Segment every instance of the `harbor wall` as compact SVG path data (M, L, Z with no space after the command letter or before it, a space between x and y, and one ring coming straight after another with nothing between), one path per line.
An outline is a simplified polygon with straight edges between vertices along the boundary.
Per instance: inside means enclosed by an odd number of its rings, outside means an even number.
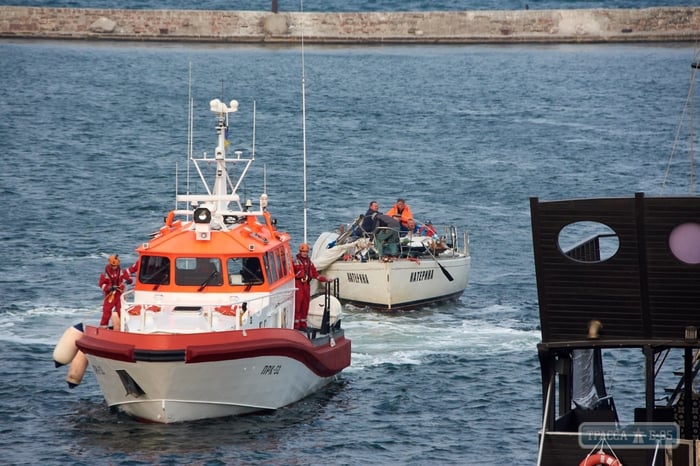
M307 13L251 11L80 9L0 6L0 38L154 41L239 43L296 43L303 37L305 43L334 44L389 43L516 43L520 42L551 43L642 42L700 41L700 7L666 7L635 9L540 10L420 12Z

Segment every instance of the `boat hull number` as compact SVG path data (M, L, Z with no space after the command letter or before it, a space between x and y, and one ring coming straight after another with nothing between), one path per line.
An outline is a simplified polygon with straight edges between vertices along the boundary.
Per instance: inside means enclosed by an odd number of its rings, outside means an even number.
M260 375L278 375L280 372L282 366L280 365L265 365L261 371Z

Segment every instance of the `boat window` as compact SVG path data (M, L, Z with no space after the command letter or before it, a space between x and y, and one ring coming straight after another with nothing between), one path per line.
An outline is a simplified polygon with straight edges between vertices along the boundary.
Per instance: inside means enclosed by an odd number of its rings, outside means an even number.
M574 261L592 263L602 262L607 260L614 256L619 249L619 239L616 233L609 226L599 222L591 221L582 221L569 224L562 228L558 235L558 245L562 253Z
M259 257L249 257L245 258L237 257L227 259L227 269L230 285L256 285L264 283L263 276Z
M287 272L285 259L284 248L280 248L276 250L277 259L279 266L280 279L286 276Z
M274 281L274 276L273 276L269 266L269 253L267 253L263 258L264 265L266 272L267 276L270 277L271 281Z
M700 225L696 223L684 223L674 228L669 237L669 246L674 257L687 264L700 264Z
M166 285L170 283L170 261L168 257L156 256L143 256L139 268L139 281L144 284L162 285Z
M275 263L275 267L274 267L276 271L278 279L283 277L284 275L282 267L282 260L280 256L280 249L273 251L273 256Z
M270 278L270 282L275 283L278 279L278 275L277 270L275 264L275 252L270 250L264 257L265 268L267 272L268 277Z
M289 249L287 248L283 248L282 253L282 258L284 270L284 275L286 276L293 273L292 261Z
M175 259L175 281L176 285L189 286L219 286L223 285L220 260L217 258L196 258L180 257Z

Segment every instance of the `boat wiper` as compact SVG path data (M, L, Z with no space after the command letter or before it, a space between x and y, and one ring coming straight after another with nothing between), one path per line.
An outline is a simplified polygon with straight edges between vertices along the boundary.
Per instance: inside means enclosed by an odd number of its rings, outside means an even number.
M218 271L214 270L204 281L200 286L197 292L201 292L209 283L212 279L218 276Z

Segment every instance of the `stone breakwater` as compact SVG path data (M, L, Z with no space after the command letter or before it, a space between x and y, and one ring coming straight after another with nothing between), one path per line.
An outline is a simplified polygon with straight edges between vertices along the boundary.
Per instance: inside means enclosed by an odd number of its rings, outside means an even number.
M0 37L7 38L153 41L250 43L296 43L303 38L306 43L328 44L397 43L427 43L446 44L469 43L548 43L700 41L700 7L667 7L636 9L548 10L423 12L306 13L251 11L159 10L139 10L46 8L1 6L0 11Z

